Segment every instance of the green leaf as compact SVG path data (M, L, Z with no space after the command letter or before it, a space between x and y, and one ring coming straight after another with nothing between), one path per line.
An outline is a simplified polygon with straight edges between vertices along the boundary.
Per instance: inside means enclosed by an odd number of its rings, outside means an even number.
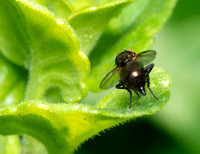
M79 10L84 9L88 7L101 5L104 4L108 3L108 1L106 0L83 0L85 1L81 0L68 0L72 5L76 12L76 10ZM119 2L118 0L109 0L109 3L114 2ZM126 0L120 0L120 2L125 1L128 1Z
M0 51L6 58L19 65L23 66L27 68L29 63L29 56L30 52L27 39L26 31L24 26L20 18L20 14L16 9L11 3L9 0L3 0L2 2L1 0L0 11Z
M39 4L46 6L46 7L54 13L55 13L56 16L60 18L66 19L71 13L74 9L70 2L67 0L55 0L57 1L53 0L33 0Z
M27 91L26 99L43 99L59 102L76 102L80 100L86 93L86 89L85 82L89 69L89 63L87 58L80 50L80 49L77 37L73 30L68 23L63 20L58 19L48 10L44 7L34 2L21 0L17 1L13 0L13 2L18 9L23 13L23 17L24 25L26 25L29 34L31 45L31 51L32 57L30 71L30 77L28 86ZM56 96L57 100L52 100L49 97L53 92Z
M107 30L101 37L96 46L91 53L89 57L91 62L91 71L90 76L88 81L89 87L91 91L99 91L99 85L95 83L100 83L106 74L114 68L114 60L117 54L124 49L132 49L138 53L142 51L150 49L153 43L153 35L157 32L161 30L161 28L171 13L176 1L174 0L167 0L163 1L157 0L141 0L134 3L130 5L121 13L119 18L116 18L116 20L111 22L110 26Z
M10 106L11 105L20 103L23 100L25 91L27 76L27 72L21 68L12 64L1 55L0 56L0 107Z
M85 52L87 54L89 54L97 42L102 33L103 32L104 32L108 25L110 20L117 16L123 8L132 2L133 1L127 0L126 1L122 1L105 4L97 6L95 6L80 10L74 13L68 17L68 20L70 24L76 32L78 35L80 40L81 50Z
M122 48L131 48L139 52L146 49L149 49L153 42L152 35L159 31L169 15L175 2L174 0L167 0L163 1L155 0L141 0L131 4L130 1L116 1L106 4L105 1L88 1L88 4L95 4L95 6L83 8L82 3L85 7L86 2L82 2L78 7L73 6L79 1L69 0L76 11L64 9L69 5L64 6L64 1L38 0L10 0L11 2L6 7L11 6L14 13L10 16L17 16L16 21L22 25L19 34L16 29L12 32L17 36L25 36L28 46L29 51L28 58L24 58L28 63L29 73L25 101L18 105L19 101L24 94L23 88L15 88L16 99L11 102L18 104L6 107L0 108L0 134L4 135L19 134L26 134L35 138L47 148L48 153L72 153L86 140L106 129L139 117L153 114L161 109L169 99L171 79L162 69L155 67L150 75L151 83L151 89L159 99L159 101L154 98L148 90L147 95L139 99L133 94L133 106L129 110L129 94L124 90L115 90L106 96L101 97L101 101L91 103L82 98L86 95L87 89L86 80L87 80L91 90L98 91L98 87L100 82L106 73L111 69L114 62L115 55L120 52ZM13 71L13 79L18 78L18 74L20 74L18 82L12 80L7 83L14 83L26 82L27 73L23 69L21 75L16 66L8 61L4 62L8 68ZM2 82L4 96L8 96L11 89L7 91L6 83L8 79L12 79L9 75ZM92 67L89 80L87 79L90 67L88 59L83 52L90 54L90 59L92 63ZM32 144L32 151L34 146L38 144L26 137L27 141ZM58 19L67 17L71 13L70 11L74 12L67 19L70 24L64 19ZM0 75L4 76L7 72L3 70ZM86 35L95 37L85 39ZM77 11L79 7L83 9ZM4 56L11 60L9 56ZM62 15L63 9L65 13ZM80 103L73 103L80 101Z
M101 131L108 128L131 119L143 116L152 114L156 112L162 108L164 104L168 101L169 97L169 89L171 80L170 80L169 76L160 69L156 68L152 75L152 89L158 97L160 101L155 100L150 93L143 97L139 100L134 97L135 100L132 108L128 110L129 102L129 94L122 90L117 90L112 94L108 96L104 99L96 106L91 106L80 104L50 104L45 102L37 101L30 101L24 102L16 106L0 109L0 123L4 123L0 128L0 134L6 135L11 134L27 134L36 138L45 145L49 153L71 153L83 142L87 139L91 137ZM119 93L117 98L116 93ZM119 95L120 92L121 98Z
M27 76L27 72L23 69L19 67L12 64L7 60L0 54L0 108L13 105L16 104L18 104L23 100L25 91ZM20 147L19 140L18 136L0 136L0 153L7 154L18 154L20 150Z

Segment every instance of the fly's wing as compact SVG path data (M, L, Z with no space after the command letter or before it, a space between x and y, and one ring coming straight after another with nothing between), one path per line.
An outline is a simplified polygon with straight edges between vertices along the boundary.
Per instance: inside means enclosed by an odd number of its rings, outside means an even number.
M117 67L111 71L105 76L100 85L100 88L106 90L104 89L108 89L118 84L116 83L119 83L120 77L118 71L119 68Z
M156 51L152 50L146 50L148 51L144 51L136 55L137 56L137 60L143 63L143 65L147 65L148 64L155 59L156 53Z

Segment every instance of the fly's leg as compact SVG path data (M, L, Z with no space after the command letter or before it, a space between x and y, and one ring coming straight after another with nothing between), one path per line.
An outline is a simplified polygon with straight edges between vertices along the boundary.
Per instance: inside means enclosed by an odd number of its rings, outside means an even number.
M144 68L146 78L147 84L147 86L149 90L153 96L154 98L158 100L158 99L154 94L150 88L150 80L149 82L150 78L149 80L149 74L153 68L154 66L153 62L152 64L149 65Z
M152 64L149 65L144 68L145 73L148 75L149 75L149 74L153 68L154 66L153 62Z
M132 104L132 94L131 90L130 90L126 87L125 86L123 83L124 82L121 82L115 86L117 89L125 89L129 92L130 96L130 104L129 108L131 108Z
M137 95L139 99L140 97L140 95L136 92L138 91L134 91Z

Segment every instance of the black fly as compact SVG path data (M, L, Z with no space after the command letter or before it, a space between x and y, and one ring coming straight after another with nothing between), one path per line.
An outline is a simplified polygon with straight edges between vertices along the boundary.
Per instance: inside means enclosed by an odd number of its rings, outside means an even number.
M148 64L154 59L156 55L156 51L150 50L144 51L138 54L137 54L131 50L125 50L116 56L115 61L116 67L105 76L100 85L101 90L102 89L106 89L110 88L115 85L116 89L126 89L130 94L130 104L129 109L132 105L132 94L131 90L132 90L138 95L139 99L140 97L138 93L139 92L144 95L146 95L145 86L147 82L147 86L154 98L158 100L150 88L149 74L155 65L153 63L145 67L143 66Z

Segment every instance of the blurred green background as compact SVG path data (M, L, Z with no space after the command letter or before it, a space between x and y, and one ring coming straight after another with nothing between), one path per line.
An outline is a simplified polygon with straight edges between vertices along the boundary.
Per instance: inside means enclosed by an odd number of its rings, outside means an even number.
M134 120L115 128L112 128L104 132L100 133L100 136L96 136L92 139L90 139L79 148L76 152L77 154L82 153L182 153L200 153L200 79L200 7L200 1L196 0L179 0L171 18L167 23L162 31L155 36L155 44L152 49L156 50L158 54L156 60L154 61L155 65L163 68L170 74L172 79L171 94L171 98L167 105L158 113L152 116Z

